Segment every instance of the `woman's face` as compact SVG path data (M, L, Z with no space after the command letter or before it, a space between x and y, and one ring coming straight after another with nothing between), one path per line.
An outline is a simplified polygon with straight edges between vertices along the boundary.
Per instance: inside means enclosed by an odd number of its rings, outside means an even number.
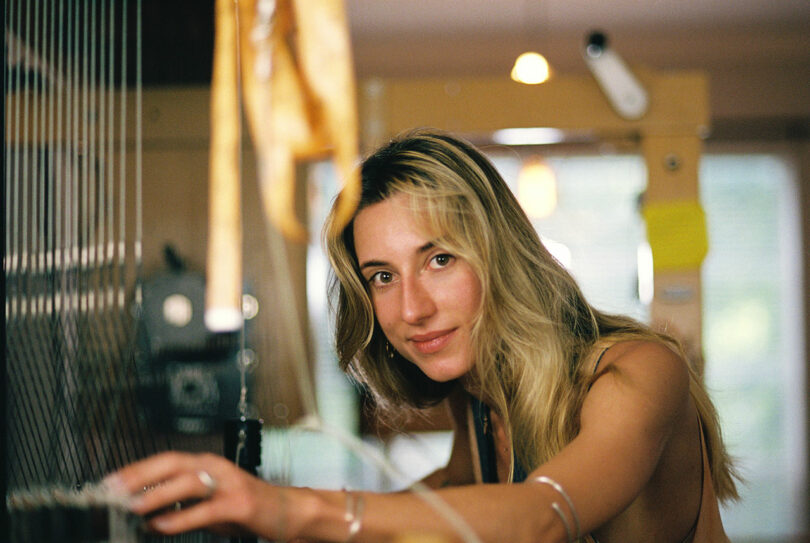
M481 299L481 285L471 266L465 261L436 246L422 229L410 209L408 196L400 194L364 208L354 219L354 241L361 273L368 286L377 320L389 341L398 352L421 369L432 380L443 382L461 377L469 371L474 363L471 342L471 332Z

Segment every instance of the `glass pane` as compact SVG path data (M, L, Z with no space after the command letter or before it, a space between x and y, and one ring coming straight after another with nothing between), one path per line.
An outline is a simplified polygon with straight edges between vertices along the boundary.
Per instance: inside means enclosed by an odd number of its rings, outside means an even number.
M704 322L704 349L707 360L706 380L719 410L727 442L747 481L742 488L742 501L723 510L729 536L772 538L801 532L802 494L806 478L804 466L804 410L801 335L800 244L795 176L787 161L776 155L753 155L717 155L704 157L701 168L701 198L708 217L710 251L703 268Z
M642 160L636 156L572 156L568 157L550 157L545 160L556 174L558 201L555 211L547 218L533 219L533 223L547 247L575 277L589 301L601 310L629 315L642 320L648 317L648 309L638 298L637 255L640 247L645 241L644 225L638 209L639 197L646 185L646 169ZM519 194L517 182L521 161L513 155L490 155L493 161L515 194Z

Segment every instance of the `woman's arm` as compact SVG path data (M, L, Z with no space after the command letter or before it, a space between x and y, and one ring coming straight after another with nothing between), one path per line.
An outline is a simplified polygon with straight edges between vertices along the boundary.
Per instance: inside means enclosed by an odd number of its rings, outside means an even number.
M624 510L645 488L673 429L688 404L688 377L680 359L667 348L647 341L616 345L606 356L604 373L594 384L583 405L580 435L554 458L530 474L529 480L542 474L558 482L574 502L583 534L594 530ZM219 482L213 495L191 507L157 516L150 522L154 528L170 533L205 527L220 529L231 526L271 539L296 537L329 541L347 541L351 520L346 516L347 496L345 492L275 487L247 475L227 460L209 455L193 456L169 452L120 470L113 482L129 492L162 483L145 494L132 507L136 513L145 514L191 498L203 498L207 492L197 473L205 470ZM484 541L530 542L567 540L565 527L550 504L564 501L550 485L530 483L507 485L477 485L440 489L436 494L455 510ZM458 541L455 530L432 507L413 493L382 494L363 493L362 527L355 541L389 541L399 534L422 532L441 534Z
M363 499L361 529L353 540L359 542L392 541L398 536L408 534L431 534L445 537L447 541L463 541L456 529L429 504L414 492L387 494L363 492L350 497L347 492L273 486L249 475L224 458L207 454L196 455L170 451L128 466L107 480L109 484L131 494L144 486L151 489L132 501L132 512L149 517L148 527L160 533L173 534L199 529L207 529L223 534L255 534L270 540L297 539L323 541L349 541L352 520L347 515L350 503ZM461 516L482 541L538 541L538 534L549 535L541 541L565 541L564 532L551 515L535 508L527 509L526 504L555 498L542 488L532 488L528 485L471 485L437 491L437 495ZM210 494L198 475L203 471L216 481L216 490ZM173 507L178 501L187 503L181 510Z
M581 412L580 431L577 437L556 456L530 474L527 482L543 474L558 482L571 497L577 509L584 533L589 533L615 517L629 506L648 485L673 434L680 426L696 424L696 414L690 410L689 377L685 361L663 344L647 341L620 342L609 349L600 365L600 375L586 397ZM694 440L693 451L700 460L697 428L693 434L686 434ZM564 503L558 495L557 501Z

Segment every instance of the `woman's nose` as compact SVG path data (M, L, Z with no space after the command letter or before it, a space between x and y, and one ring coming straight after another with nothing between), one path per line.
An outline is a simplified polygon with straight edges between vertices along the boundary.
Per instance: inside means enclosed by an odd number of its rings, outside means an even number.
M431 315L435 312L436 308L432 295L426 287L420 282L418 278L411 278L403 281L401 307L402 317L404 321L414 324L418 323Z

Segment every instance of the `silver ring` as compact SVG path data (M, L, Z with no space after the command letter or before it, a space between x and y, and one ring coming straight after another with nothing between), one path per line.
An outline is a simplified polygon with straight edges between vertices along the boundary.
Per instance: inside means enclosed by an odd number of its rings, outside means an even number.
M197 472L197 476L200 481L206 488L206 493L203 499L208 499L213 495L217 488L217 482L206 470L200 470Z

